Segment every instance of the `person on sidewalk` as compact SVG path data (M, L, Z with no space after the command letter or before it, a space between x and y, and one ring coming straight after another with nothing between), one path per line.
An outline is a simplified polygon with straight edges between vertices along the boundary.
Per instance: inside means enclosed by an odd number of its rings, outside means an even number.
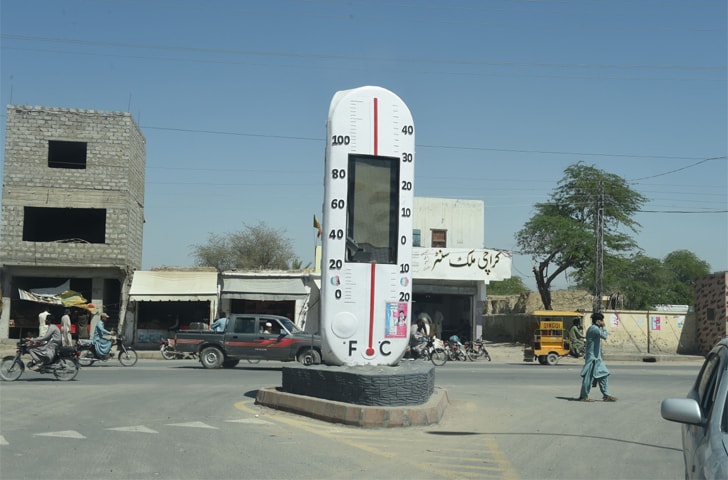
M601 339L607 339L608 333L605 327L604 314L597 312L591 315L592 324L587 331L586 336L585 364L581 371L582 383L579 399L577 400L584 402L590 402L589 393L592 386L598 384L603 397L603 401L608 402L614 402L618 399L610 395L608 391L608 380L609 372L603 361L601 351Z
M39 324L39 332L38 336L41 337L45 336L46 332L48 328L48 323L46 323L46 319L51 315L46 307L38 316Z
M61 338L62 346L72 346L71 323L70 313L71 313L69 309L66 309L63 316L61 318Z

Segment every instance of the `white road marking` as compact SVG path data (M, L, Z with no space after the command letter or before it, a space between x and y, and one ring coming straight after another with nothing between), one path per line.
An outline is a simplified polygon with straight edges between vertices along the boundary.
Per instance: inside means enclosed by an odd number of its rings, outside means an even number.
M273 425L273 423L265 420L254 418L246 418L244 419L228 420L225 422L232 423L254 424L261 425Z
M79 439L84 439L88 438L76 431L68 430L63 431L40 433L32 434L35 436L56 437ZM134 426L107 428L108 431L120 431L140 433L149 433L158 434L159 432L143 425ZM240 419L226 420L226 423L234 423L254 425L273 425L276 423L257 418L244 418ZM169 426L195 428L218 429L218 427L212 426L202 422L196 421L191 422L172 424L165 424ZM9 443L2 434L0 437L0 445L9 445Z
M32 434L35 436L60 437L65 438L86 439L86 437L79 433L79 432L68 430L66 431L52 432Z
M191 422L175 424L166 424L169 426L188 427L195 428L199 428L218 429L218 427L211 426L202 422L196 421L198 422Z
M139 425L137 426L109 428L105 430L120 431L132 432L147 433L160 433L143 425Z

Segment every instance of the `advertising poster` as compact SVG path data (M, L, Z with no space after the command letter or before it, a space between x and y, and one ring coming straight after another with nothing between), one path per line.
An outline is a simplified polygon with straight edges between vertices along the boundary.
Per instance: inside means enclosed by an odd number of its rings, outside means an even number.
M408 311L407 310L408 304L405 302L394 302L386 304L385 338L405 338L407 334Z
M650 316L650 324L651 330L655 330L657 331L661 330L661 317L659 316Z

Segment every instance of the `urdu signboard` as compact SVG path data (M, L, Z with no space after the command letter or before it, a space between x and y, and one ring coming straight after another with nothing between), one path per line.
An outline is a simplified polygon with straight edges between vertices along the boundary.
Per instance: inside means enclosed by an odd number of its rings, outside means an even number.
M413 248L412 258L413 274L414 279L466 280L483 281L487 284L492 281L500 281L511 277L512 255L510 251L483 249L426 248Z

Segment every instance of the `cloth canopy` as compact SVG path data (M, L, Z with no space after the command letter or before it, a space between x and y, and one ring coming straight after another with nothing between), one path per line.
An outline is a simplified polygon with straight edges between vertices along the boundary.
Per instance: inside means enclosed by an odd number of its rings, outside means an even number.
M306 298L309 292L304 285L301 278L280 278L266 277L244 278L229 278L223 278L223 284L221 296L225 298L265 301L301 300Z
M19 289L19 296L21 300L31 301L48 305L55 305L67 307L74 307L83 308L95 313L96 311L96 307L88 302L80 293L72 290L67 290L58 294L39 293L35 290L28 291Z
M217 299L217 272L143 271L135 271L133 277L129 295L130 301L210 301L215 303Z

